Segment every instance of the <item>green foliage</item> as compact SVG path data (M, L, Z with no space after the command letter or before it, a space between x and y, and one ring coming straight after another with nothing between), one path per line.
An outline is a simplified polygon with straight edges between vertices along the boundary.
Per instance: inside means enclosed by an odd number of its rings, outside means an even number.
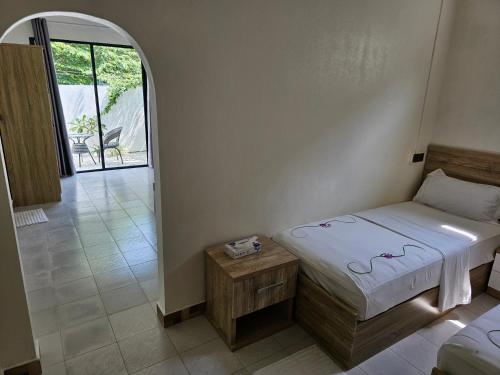
M87 117L85 114L80 117L74 120L71 124L70 131L77 133L94 134L98 132L98 125L96 119L93 117ZM104 131L107 125L101 124Z
M106 106L103 110L103 114L107 113L117 101L121 94L130 89L138 87L142 85L142 78L141 61L135 50L131 48L126 48L102 46L94 46L94 53L96 68L97 84L103 84L108 86L108 102ZM52 42L51 44L57 78L60 85L91 85L93 82L90 45L85 44L58 42Z

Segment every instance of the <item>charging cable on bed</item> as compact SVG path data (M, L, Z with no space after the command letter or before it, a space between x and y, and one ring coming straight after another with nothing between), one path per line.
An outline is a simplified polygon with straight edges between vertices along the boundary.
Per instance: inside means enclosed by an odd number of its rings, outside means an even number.
M320 223L316 225L305 225L296 227L291 230L290 233L293 237L298 238L304 238L307 236L307 232L304 236L299 236L295 234L296 231L303 228L319 228L326 229L324 228L329 228L333 225L331 223L335 222L347 224L353 224L357 222L356 218L352 216L343 216L343 217L330 220ZM345 220L341 219L343 218L347 219Z
M362 275L369 274L373 272L373 261L378 258L391 259L396 258L400 258L406 256L406 248L409 247L418 248L423 250L424 249L420 246L411 244L405 244L402 248L403 251L402 254L394 254L386 252L380 254L372 257L370 259L370 269L367 271L359 271L353 268L352 266L356 264L360 266L360 263L356 261L353 261L347 264L347 266L348 270L355 274Z
M493 339L491 335L491 334L496 332L496 333L500 332L499 328L494 330L491 330L487 332L487 337L490 341L493 344L500 349L500 344Z

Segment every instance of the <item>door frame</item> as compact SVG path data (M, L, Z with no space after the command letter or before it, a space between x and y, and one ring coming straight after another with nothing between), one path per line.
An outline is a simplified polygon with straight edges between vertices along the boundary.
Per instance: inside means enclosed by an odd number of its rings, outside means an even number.
M98 46L118 48L135 49L135 48L129 45L125 45L109 43L80 41L67 39L54 38L50 38L50 42L57 42L89 45L89 49L91 60L91 65L93 81L96 110L96 119L98 124L100 149L101 153L101 168L79 171L75 173L86 173L100 171L118 170L123 169L136 168L140 168L149 166L149 144L148 107L147 94L148 86L147 77L144 66L141 59L141 66L142 86L144 117L145 121L144 125L145 129L146 149L146 163L144 164L118 167L106 167L105 162L103 144L103 136L101 120L101 113L99 103L99 98L97 80L97 75L95 62L94 47ZM30 38L30 43L34 43L34 38ZM141 56L138 54L139 60Z

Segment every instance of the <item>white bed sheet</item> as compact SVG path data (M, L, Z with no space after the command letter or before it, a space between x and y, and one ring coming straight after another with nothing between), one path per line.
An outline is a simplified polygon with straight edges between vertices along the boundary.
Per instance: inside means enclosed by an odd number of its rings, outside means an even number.
M498 228L490 223L483 223L463 218L413 202L406 202L398 204L386 206L361 212L357 215L376 224L436 249L443 255L443 263L439 285L439 307L442 312L458 305L471 303L471 286L469 276L469 271L471 263L470 258L473 246L482 240L478 234L482 228L491 229Z
M357 217L359 225L332 222L332 230L319 230L315 228L304 228L299 231L307 231L305 238L297 238L291 234L292 227L274 236L275 240L287 248L300 258L302 271L310 278L332 294L359 310L359 320L366 320L383 312L394 306L411 298L424 291L439 286L443 261L442 255L437 251L425 251L425 257L417 259L409 258L410 262L400 264L407 267L396 272L393 268L386 279L376 280L377 287L363 292L351 276L357 277L346 269L346 259L353 255L363 263L372 255L387 251L399 254L401 246L411 240ZM456 216L413 202L405 202L380 208L395 210L403 216L406 211L412 215L416 212L420 215L428 218L428 225L435 226L436 222L466 231L477 238L470 243L470 269L491 261L495 250L500 244L500 225L478 222ZM356 213L361 216L372 210ZM307 224L313 226L325 221Z
M450 235L464 236L467 239L471 239L469 246L471 250L470 259L470 270L484 264L493 261L496 248L500 246L500 225L495 223L487 222L480 222L450 214L416 202L409 201L363 211L355 214L365 217L369 217L371 212L388 212L413 221L415 217L420 217L420 221L414 224L433 230L437 227L447 226L439 231L443 232L448 230ZM414 233L406 233L414 239ZM461 234L455 230L461 231Z
M439 282L442 259L441 254L436 250L400 235L360 218L354 218L356 222L352 224L332 222L330 228L322 228L317 225L326 221L310 223L306 228L292 228L275 235L274 239L298 256L301 260L302 270L314 281L349 304L357 308L361 320L368 319L411 297L428 289ZM358 275L349 271L347 265L353 261L357 262L353 267L361 271L369 270L370 258L385 252L400 254L405 244L416 245L421 248L409 248L406 252L406 256L399 258L374 260L373 273ZM341 220L352 219L353 215L335 218Z
M468 375L472 374L485 375L495 375L500 374L500 349L491 342L487 336L487 331L500 329L500 305L499 305L472 322L443 344L438 353L438 368L450 374L457 375ZM500 345L500 333L492 333L490 337Z

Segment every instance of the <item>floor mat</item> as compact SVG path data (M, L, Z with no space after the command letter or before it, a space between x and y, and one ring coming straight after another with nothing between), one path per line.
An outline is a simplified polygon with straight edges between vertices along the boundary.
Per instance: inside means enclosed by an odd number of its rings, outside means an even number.
M43 209L34 209L32 210L20 211L14 213L15 223L16 227L21 227L45 222L49 221Z

